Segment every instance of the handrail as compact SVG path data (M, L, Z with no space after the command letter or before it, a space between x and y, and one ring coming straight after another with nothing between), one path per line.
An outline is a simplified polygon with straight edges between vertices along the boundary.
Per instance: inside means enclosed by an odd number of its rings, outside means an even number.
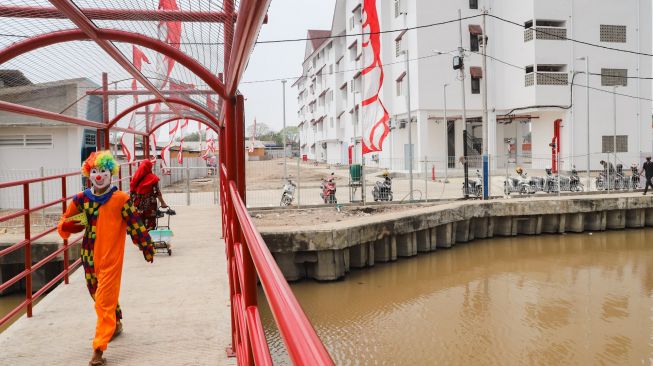
M229 181L229 188L232 204L241 230L250 253L271 310L292 361L296 365L333 365L332 359L307 318L270 252L262 237L255 227L243 201L239 195L237 187L234 181Z
M32 213L60 204L64 213L69 200L75 197L67 194L67 178L80 175L78 171L68 173L2 183L0 189L16 187L21 187L23 195L23 207L15 212L0 216L0 223L23 216L23 225L24 239L0 251L0 259L20 249L24 249L23 265L24 269L19 273L10 278L0 282L0 293L21 281L25 281L25 300L20 303L6 314L0 314L0 325L7 323L23 310L27 308L27 316L32 317L32 307L36 299L54 286L62 279L67 285L69 274L77 268L82 261L78 260L70 264L68 258L68 250L82 239L81 235L73 241L63 240L63 244L54 251L35 263L32 263L32 243L56 231L56 225L49 226L45 230L34 235L31 232L31 222L30 217ZM32 206L30 200L30 184L51 181L61 179L61 192L60 197L52 201ZM63 270L37 291L32 292L32 275L46 264L49 263L62 254L63 252Z

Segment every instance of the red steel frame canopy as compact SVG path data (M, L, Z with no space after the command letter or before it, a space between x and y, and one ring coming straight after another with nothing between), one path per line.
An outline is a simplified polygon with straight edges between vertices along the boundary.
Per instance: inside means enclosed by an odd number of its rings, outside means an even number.
M103 96L103 122L95 122L0 100L0 111L4 111L104 130L105 138L101 148L108 148L109 130L136 134L144 137L146 146L148 136L166 123L185 118L203 123L218 132L220 187L222 215L222 229L226 247L231 304L232 346L228 351L243 365L271 365L272 361L258 311L257 275L291 359L297 365L333 365L331 358L306 317L263 240L253 224L245 205L244 99L237 90L260 29L267 19L266 14L271 0L243 0L237 5L234 0L223 0L221 12L203 11L91 8L80 8L71 0L49 0L52 7L0 6L0 18L25 19L68 19L77 29L58 30L25 38L0 50L0 65L30 51L56 44L77 41L93 41L110 58L142 85L146 90L108 90L108 75L103 73L102 90L86 94ZM224 24L224 79L192 57L172 45L149 36L124 30L98 27L96 21L155 21L216 22ZM117 47L114 42L137 45L165 55L186 68L209 88L187 92L162 90L150 81ZM114 124L130 113L157 103L166 104L173 116L142 131L130 128L119 128ZM109 120L109 95L151 95L150 99L133 105ZM218 115L191 99L174 97L182 95L218 95L221 99ZM28 317L32 312L32 299L30 293L23 305L28 309ZM31 240L28 233L26 239L19 244L29 252ZM185 116L179 105L196 112L193 116ZM31 264L26 260L26 275L30 276ZM35 182L13 182L25 186ZM66 196L56 202L66 202Z

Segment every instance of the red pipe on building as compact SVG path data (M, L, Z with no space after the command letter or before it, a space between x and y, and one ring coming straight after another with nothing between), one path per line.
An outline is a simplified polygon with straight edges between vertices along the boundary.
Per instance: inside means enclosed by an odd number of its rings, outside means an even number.
M152 50L167 56L171 58L188 69L195 74L219 95L224 98L226 96L224 84L211 72L194 59L172 46L159 40L139 34L120 30L110 29L97 29L96 33L98 38L109 41L128 43L138 45ZM75 29L70 30L58 31L40 35L15 43L0 51L0 65L30 51L55 44L75 41L90 40L91 38L81 30Z
M549 145L552 149L552 173L558 173L558 157L560 153L561 149L560 144L561 146L561 137L560 132L562 120L558 119L554 121L554 135L551 144Z

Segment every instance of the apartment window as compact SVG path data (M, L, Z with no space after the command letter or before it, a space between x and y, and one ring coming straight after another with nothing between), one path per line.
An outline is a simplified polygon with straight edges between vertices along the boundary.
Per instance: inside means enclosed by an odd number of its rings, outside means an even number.
M353 16L354 14L355 21L360 22L361 22L362 18L362 6L360 3L352 10Z
M357 57L358 56L357 41L355 41L349 46L350 58L351 60L355 60Z
M478 9L478 0L469 0L469 8L472 9Z
M627 39L627 27L624 25L605 25L601 24L600 27L600 42L622 43L626 43Z
M353 30L355 26L355 20L354 16L351 16L349 19L349 26L350 30Z
M482 35L482 29L480 25L469 24L470 42L470 50L473 52L478 52L479 50L479 39Z
M329 125L332 130L334 127L334 121L333 117L330 117L329 121L330 119L330 121Z
M52 135L29 135L0 135L0 147L15 148L51 148L53 145L53 139Z
M400 16L402 13L402 0L394 0L394 10L395 18Z
M399 57L402 53L403 49L402 44L403 40L403 36L404 36L407 30L403 30L395 39L395 51L396 57Z
M628 152L628 135L616 135L616 152L619 153ZM614 144L614 140L615 136L611 135L606 136L602 136L602 153L611 153L615 152L613 148Z
M341 97L344 102L346 103L348 94L347 89L347 85L345 82L341 87L340 89L341 93Z
M471 93L474 94L480 94L480 81L482 77L482 69L479 67L470 67L471 85Z
M615 69L601 68L601 86L627 86L627 80L628 69Z
M396 95L399 96L403 95L403 82L406 75L406 72L403 72L396 80Z

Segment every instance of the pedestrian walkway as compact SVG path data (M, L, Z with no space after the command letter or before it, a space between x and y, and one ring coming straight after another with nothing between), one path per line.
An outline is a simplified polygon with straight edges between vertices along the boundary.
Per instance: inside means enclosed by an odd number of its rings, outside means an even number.
M235 358L226 359L225 349L230 343L230 319L229 296L224 244L220 238L219 207L175 207L178 216L172 217L171 224L174 234L172 256L157 254L153 264L146 263L138 250L127 240L120 301L124 316L124 333L110 343L105 355L108 365L235 365ZM0 365L86 365L91 355L91 347L95 324L93 303L86 289L82 270L77 270L71 277L69 285L60 285L37 304L32 318L23 317L0 335Z

